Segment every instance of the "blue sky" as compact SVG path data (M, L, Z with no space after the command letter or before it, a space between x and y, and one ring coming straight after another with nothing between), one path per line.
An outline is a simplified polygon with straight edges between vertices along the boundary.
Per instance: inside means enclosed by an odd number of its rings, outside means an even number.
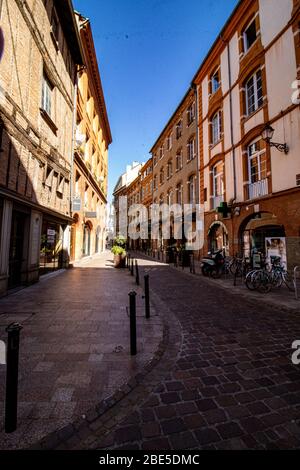
M112 133L113 142L109 150L109 199L119 175L124 172L126 165L134 160L145 161L149 158L149 151L163 128L186 92L194 75L213 42L237 3L237 0L73 0L74 8L91 20L94 39Z

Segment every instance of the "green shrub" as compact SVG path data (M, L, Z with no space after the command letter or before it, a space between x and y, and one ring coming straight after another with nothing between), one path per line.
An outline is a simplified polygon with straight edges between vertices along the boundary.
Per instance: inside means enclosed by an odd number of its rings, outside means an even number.
M116 245L115 244L112 248L111 252L115 255L124 255L125 257L126 253L125 249L120 246Z

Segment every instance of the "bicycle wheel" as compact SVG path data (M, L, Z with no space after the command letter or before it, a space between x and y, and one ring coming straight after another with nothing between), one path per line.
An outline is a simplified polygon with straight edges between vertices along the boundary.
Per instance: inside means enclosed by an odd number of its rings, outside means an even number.
M259 275L257 281L258 281L258 285L257 290L261 293L269 293L272 287L272 279L270 275L267 271L259 271Z
M271 272L272 286L273 287L277 289L281 288L281 287L283 283L283 277L281 272L277 270L275 270Z
M282 273L283 281L288 289L293 292L295 291L295 287L293 278L287 271Z
M259 284L258 280L258 275L259 271L254 270L256 271L251 271L246 275L245 282L247 288L251 291L253 291L257 289Z

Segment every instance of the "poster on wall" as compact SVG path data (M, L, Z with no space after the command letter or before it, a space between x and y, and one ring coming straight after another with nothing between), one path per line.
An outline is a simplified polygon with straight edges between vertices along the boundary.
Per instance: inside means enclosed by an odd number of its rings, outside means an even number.
M287 265L286 244L286 238L284 237L271 237L265 239L266 247L266 251L267 261L270 266L273 262L276 257L280 258L281 265L286 269L287 269Z

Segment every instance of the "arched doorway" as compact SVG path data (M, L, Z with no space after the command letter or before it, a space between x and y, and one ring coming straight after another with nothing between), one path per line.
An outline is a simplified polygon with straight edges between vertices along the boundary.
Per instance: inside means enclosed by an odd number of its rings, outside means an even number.
M83 228L83 256L90 256L91 252L91 237L92 225L90 222L86 222Z
M239 235L242 254L246 259L253 260L253 256L257 254L264 257L268 255L270 250L276 251L275 244L278 246L278 254L283 260L286 259L286 249L282 247L285 246L285 229L283 225L279 223L276 216L268 212L259 212L248 217L241 225Z
M210 252L216 252L220 250L224 250L226 256L230 255L229 254L229 241L228 232L226 227L221 221L216 221L210 226L208 234L208 246Z

